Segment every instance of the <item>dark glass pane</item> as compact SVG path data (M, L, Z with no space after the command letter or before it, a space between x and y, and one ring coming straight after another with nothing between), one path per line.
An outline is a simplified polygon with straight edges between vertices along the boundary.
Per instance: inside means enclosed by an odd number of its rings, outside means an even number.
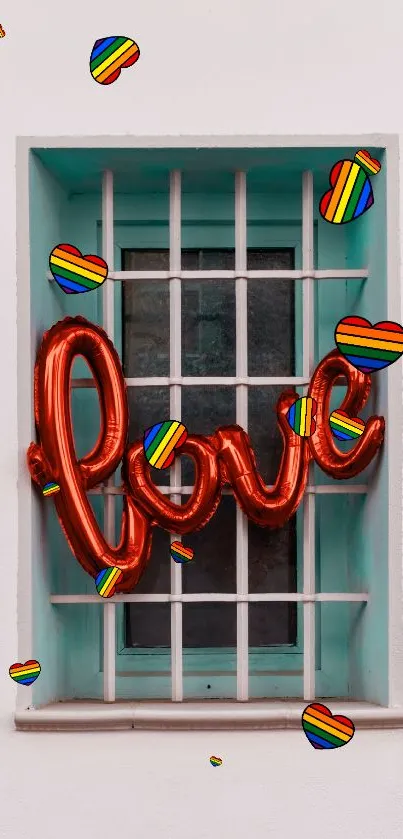
M198 263L199 270L212 270L216 269L223 270L234 270L235 266L235 254L233 249L225 249L221 250L209 249L199 250L199 265Z
M187 376L235 376L235 284L233 280L202 281L184 280L182 284L182 375ZM182 269L187 270L232 270L234 263L234 251L206 251L182 251Z
M169 332L170 328L169 281L145 281L127 281L122 283L123 329L123 368L125 377L169 376ZM123 270L169 270L169 251L123 251Z
M171 613L170 604L140 603L131 603L127 605L126 618L126 644L130 647L150 647L154 648L171 646Z
M248 376L294 376L294 298L295 294L294 281L282 280L248 280ZM248 249L248 270L285 270L294 268L293 251L272 252L265 250L256 250Z
M249 618L249 647L259 647L283 645L288 644L292 645L295 644L296 634L296 615L297 609L296 604L284 603L250 603L248 608Z
M248 523L249 545L249 593L290 592L296 591L296 528L295 517L280 529L263 528L251 522Z
M144 573L135 588L135 593L151 593L168 594L170 591L170 569L171 565L170 548L170 538L169 533L157 527L152 527L152 545L150 557Z
M196 387L190 386L182 389L182 419L188 430L189 434L195 434L210 435L221 425L235 424L236 416L235 387ZM189 458L182 458L182 485L188 486L193 484L194 476L194 471L192 463Z
M189 647L204 648L212 647L216 648L232 646L236 647L236 630L237 620L235 603L208 603L194 604L184 603L182 608L183 622L183 648Z
M234 497L229 496L223 496L219 506L209 523L201 530L183 537L183 543L194 549L194 558L191 563L183 568L182 583L184 593L197 593L216 592L229 593L236 592L236 509ZM184 495L183 504L189 498Z
M169 387L128 387L127 392L129 407L129 434L128 438L131 444L135 441L143 440L144 431L152 425L170 418L170 408ZM156 469L151 466L151 473L153 481L158 485L164 486L169 484L169 469Z
M186 376L235 376L235 282L230 280L216 281L185 281L182 284L182 374Z

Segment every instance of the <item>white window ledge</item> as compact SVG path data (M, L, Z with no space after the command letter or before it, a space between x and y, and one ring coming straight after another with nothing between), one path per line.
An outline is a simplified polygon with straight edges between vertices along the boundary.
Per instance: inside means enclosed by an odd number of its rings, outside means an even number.
M155 730L161 729L180 730L204 729L217 730L291 730L301 728L301 713L308 702L296 701L251 702L247 703L229 702L184 702L180 703L158 702L140 702L136 703L118 702L111 704L100 702L82 702L55 703L39 709L30 708L17 711L14 718L16 728L21 731L110 730L120 729ZM315 700L328 706L333 713L348 716L358 729L368 729L403 728L403 707L391 708L365 703L330 700Z

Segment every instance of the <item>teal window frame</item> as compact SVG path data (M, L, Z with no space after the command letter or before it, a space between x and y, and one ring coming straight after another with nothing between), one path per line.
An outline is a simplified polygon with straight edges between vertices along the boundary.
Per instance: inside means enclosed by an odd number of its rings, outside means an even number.
M42 658L52 660L56 664L56 650L49 638L49 625L56 622L61 635L65 634L67 646L64 651L64 666L57 676L57 691L49 679L39 680L34 692L35 702L40 703L52 695L102 698L102 605L56 605L48 600L54 593L79 590L84 593L92 593L92 586L77 564L73 565L64 545L52 512L46 512L51 554L59 553L70 565L61 571L52 567L46 584L36 572L33 581L33 595L36 616L34 631L37 647L44 652ZM373 644L387 656L386 629L382 627L382 618L387 614L388 602L384 580L375 568L360 567L352 573L345 558L337 565L337 591L347 590L348 584L362 588L363 581L373 590L379 584L379 596L374 607L367 618L368 634L363 650L364 669L359 686L352 686L347 672L351 664L347 659L346 648L335 643L334 629L341 623L340 616L352 608L352 604L318 604L315 619L321 625L320 646L317 650L319 669L317 694L324 697L331 695L375 698L383 703L388 694L388 662L383 663L379 688L375 684L369 666L373 656ZM83 253L99 252L100 214L99 198L86 198L64 194L48 167L41 162L40 155L35 155L30 167L31 189L31 281L42 282L48 253L57 241L80 242ZM343 230L343 261L346 266L358 268L367 263L370 276L384 275L386 268L385 224L386 214L386 186L378 187L386 176L386 165L377 185L377 202L369 214L360 221L360 235ZM36 340L49 325L65 314L83 314L91 320L102 322L100 299L82 301L57 299L57 290L43 288L33 302ZM364 281L342 283L330 280L333 285L332 316L346 314L346 304L359 308L359 313L374 320L385 299L385 285L380 281L378 290L372 285L370 296ZM118 254L122 246L133 247L130 228L136 221L143 237L146 226L128 214L127 196L121 196L117 228L122 224L122 232L116 231L115 265L119 265ZM330 228L319 221L317 225L317 269L333 268L343 263L332 253ZM270 691L268 681L264 680L263 696L300 696L301 677L291 676L299 681L294 694L290 683L285 690L274 683ZM141 698L139 684L134 695L130 678L117 676L117 698ZM332 348L329 344L329 329L321 329L316 336L316 362ZM332 591L332 576L337 564L327 560L325 569L320 566L321 586L318 590ZM368 548L369 535L355 532L351 536L355 554ZM122 648L118 618L117 653L119 671L121 657L123 667L133 655ZM322 618L325 612L334 609L338 610L331 629L324 633ZM286 232L288 238L276 237L270 241L269 247L293 247L288 228ZM88 664L99 642L99 670L89 669ZM118 349L119 307L117 298L115 308L115 339ZM56 206L60 207L57 218L45 223L44 216ZM381 384L379 402L386 405L388 399L386 385ZM90 411L92 394L88 391L80 391L82 396ZM324 309L321 287L316 286L316 303ZM78 441L78 448L88 449L88 439L84 433ZM361 510L370 532L371 503L366 512ZM384 485L388 466L382 463L380 480ZM278 201L280 218L286 199L282 195ZM335 511L323 511L319 514L326 521ZM77 364L77 375L86 376L85 368ZM280 654L289 661L295 653L287 651ZM184 223L182 247L192 247L186 241ZM339 511L343 509L344 497L337 499ZM85 213L85 203L92 204L92 213ZM270 647L271 663L275 662L276 652ZM161 226L153 220L153 235ZM320 484L327 484L331 481L320 475ZM382 157L384 151L375 149L370 151ZM251 678L252 696L258 698ZM81 215L74 212L81 200ZM101 519L99 499L94 501ZM389 388L395 377L388 373ZM301 264L296 250L296 269ZM170 698L170 678L168 674L169 688L165 698ZM43 621L37 618L43 606ZM342 155L342 150L334 148L333 153ZM315 321L317 326L321 315L320 309ZM119 603L116 612L123 611L123 606ZM74 659L75 676L70 671ZM248 239L248 246L266 246L254 244ZM298 604L298 612L302 613L304 606ZM326 644L332 657L327 659ZM83 630L86 634L86 642L82 643ZM143 678L134 681L146 685ZM34 535L40 545L39 532ZM319 527L319 532L325 532L327 528ZM119 678L126 680L120 687ZM164 698L159 690L157 698ZM302 656L302 647L296 655ZM153 698L148 689L147 698ZM45 151L41 157L46 160Z

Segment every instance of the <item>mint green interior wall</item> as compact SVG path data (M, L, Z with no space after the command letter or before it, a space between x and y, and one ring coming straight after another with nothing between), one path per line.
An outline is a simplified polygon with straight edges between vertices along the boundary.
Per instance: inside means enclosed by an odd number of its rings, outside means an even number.
M62 533L51 499L45 500L35 495L33 543L35 547L34 562L34 654L42 664L41 678L33 686L34 704L39 705L61 696L66 697L100 695L99 659L94 653L98 645L98 638L102 607L62 606L49 604L49 594L66 592L81 593L94 593L93 581L83 570L72 554ZM76 224L71 202L54 178L50 176L39 160L33 154L30 175L31 199L30 212L32 321L38 348L44 331L67 315L81 314L94 322L99 322L102 317L99 295L65 295L55 284L46 279L50 251L60 242L84 243L83 252L97 252L96 217L92 221L85 217ZM92 390L73 391L72 404L78 455L89 450L96 438L99 426L96 393ZM89 374L87 366L79 360L75 365L73 375L83 377ZM101 498L94 498L94 506L102 527Z
M387 682L377 688L370 677L374 653L386 639L385 617L386 563L376 559L377 532L386 533L387 508L378 501L380 471L372 498L365 500L358 496L317 496L316 549L317 579L320 591L351 591L353 556L358 588L371 578L381 585L371 605L364 608L346 604L323 604L317 607L317 635L318 667L316 678L317 693L323 697L357 695L357 690L370 700L380 696ZM58 659L58 691L61 697L102 697L102 606L46 606L42 602L38 614L42 643L48 648L52 628L59 626L57 639ZM85 253L101 253L101 199L99 194L62 196L59 224L56 228L54 206L46 215L48 222L35 211L37 221L35 251L37 264L42 260L46 273L49 250L60 241L72 242ZM271 191L248 193L248 247L295 247L297 269L301 259L301 193ZM168 193L148 195L115 195L115 270L121 270L121 249L127 247L168 247ZM234 247L234 194L215 194L213 217L209 195L184 193L182 199L182 247ZM134 654L123 649L123 605L117 606L117 698L171 698L170 657L154 654ZM251 653L250 697L279 696L301 697L302 693L302 607L298 607L298 649L273 648L269 653ZM317 267L361 267L367 223L379 223L380 201L360 221L337 229L316 217L321 190L315 194ZM371 282L328 280L319 282L316 291L316 363L334 347L334 329L337 321L348 313L351 298L362 288L358 313L371 318L371 311L364 307L366 286L373 291ZM236 656L216 653L203 657L184 656L184 697L236 697ZM52 511L48 541L51 548L51 591L58 593L94 593L94 583L71 554ZM45 327L66 314L81 314L95 322L102 323L102 292L69 297L46 281L43 293L49 301L58 300L56 310L49 305L50 320ZM89 450L96 436L98 427L97 397L92 390L73 391L73 413L79 454ZM302 325L301 282L296 282L296 375L301 375ZM118 283L115 292L115 346L121 351L121 295ZM52 193L47 177L39 187L35 182L35 192L47 194L49 203L60 201L56 183ZM302 530L298 531L298 590L302 590ZM92 497L98 519L102 527L102 499ZM371 262L371 271L382 272L383 251L377 253L377 264ZM332 409L340 404L344 389L335 388ZM333 483L331 479L316 469L316 483ZM221 674L208 679L215 692L207 691L204 672ZM85 364L76 364L75 377L87 375ZM382 521L382 528L374 520L374 511ZM353 650L350 661L347 653L352 640ZM117 529L121 526L118 502ZM354 482L365 483L363 474ZM38 694L37 702L47 700ZM378 288L380 301L384 291ZM347 527L338 527L341 519ZM196 668L202 675L192 675Z
M32 542L33 546L32 561L33 599L34 607L32 656L41 662L41 676L33 686L33 702L38 705L46 703L57 697L63 689L63 666L59 644L63 631L63 618L49 602L54 569L53 541L48 538L54 527L55 514L53 503L47 503L35 492L33 497ZM46 279L49 252L60 239L62 232L61 217L66 196L57 182L46 170L38 159L32 154L30 161L29 177L30 181L30 257L31 286L30 297L32 333L35 345L38 349L44 331L65 315L64 299L54 291ZM25 398L33 400L33 390ZM32 439L35 439L35 431L32 427ZM32 366L32 383L34 365L33 361Z
M387 616L388 598L388 507L387 452L385 445L381 453L371 465L351 482L357 484L369 484L370 492L365 496L349 496L320 498L318 506L323 511L319 535L321 563L331 578L321 580L321 591L369 591L371 598L368 605L352 604L323 604L319 607L322 617L322 632L328 632L333 648L332 663L336 654L338 673L342 669L348 685L348 695L387 704L388 679L387 664L388 657ZM322 343L320 357L334 345L333 332L339 319L348 315L359 315L375 323L386 318L386 249L385 167L372 181L375 198L374 206L361 218L340 231L345 240L345 268L369 267L368 280L327 281L322 286L322 308L319 318ZM372 390L368 405L360 414L364 420L373 414L387 415L387 371L372 375ZM339 234L339 229L319 220L319 239L322 254L327 254L329 245ZM336 614L339 621L337 632L345 638L346 650L350 650L350 657L340 654L344 648L335 642L335 623L331 616ZM332 411L340 405L346 389L337 387L333 390ZM335 529L335 522L343 522L343 539ZM322 234L327 236L327 246L323 247ZM340 448L347 450L350 444L340 444ZM323 483L333 482L324 476Z

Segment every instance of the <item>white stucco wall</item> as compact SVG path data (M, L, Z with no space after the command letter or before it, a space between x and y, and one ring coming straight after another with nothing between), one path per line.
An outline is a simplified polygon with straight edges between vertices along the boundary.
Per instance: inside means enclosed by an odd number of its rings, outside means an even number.
M172 134L358 134L375 132L403 134L403 113L399 100L403 66L403 7L394 0L377 3L360 0L289 0L288 4L269 0L206 0L147 0L141 4L126 0L110 5L103 0L69 0L69 4L24 0L1 5L0 22L8 34L0 42L0 145L1 159L0 220L1 263L0 348L1 359L0 470L2 485L0 523L3 582L0 593L0 835L6 839L66 839L71 836L104 837L141 835L199 839L210 835L272 837L308 836L312 839L401 839L403 832L403 732L358 732L350 747L331 753L313 751L300 733L149 733L15 734L12 721L16 690L7 673L11 662L18 660L16 614L17 562L17 456L16 379L16 246L15 135ZM126 34L138 40L142 54L139 62L108 89L94 84L87 69L92 42L106 34ZM224 766L214 770L207 761L211 753L223 756Z

